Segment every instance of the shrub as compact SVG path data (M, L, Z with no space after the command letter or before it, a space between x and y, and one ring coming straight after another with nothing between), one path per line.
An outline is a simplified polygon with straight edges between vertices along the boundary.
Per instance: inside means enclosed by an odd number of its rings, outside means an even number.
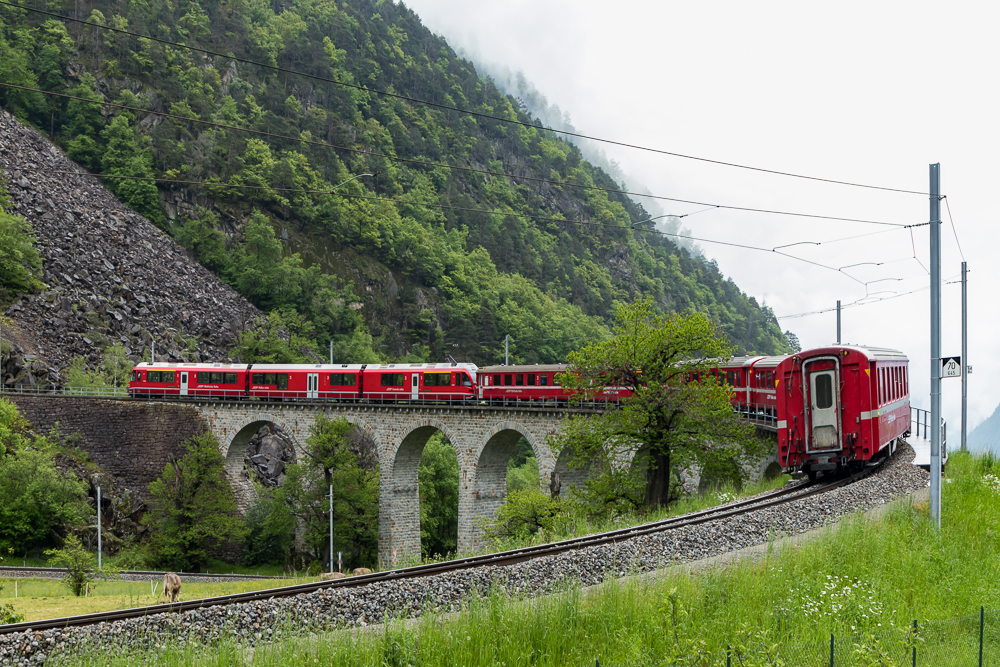
M66 566L67 572L63 580L64 585L76 596L82 596L87 589L89 584L94 578L94 556L85 549L77 536L72 534L67 537L63 548L47 550L45 554L50 565L54 567Z

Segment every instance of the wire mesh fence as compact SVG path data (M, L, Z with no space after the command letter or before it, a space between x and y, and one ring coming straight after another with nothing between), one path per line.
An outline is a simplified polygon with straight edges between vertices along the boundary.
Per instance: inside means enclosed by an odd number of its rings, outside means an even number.
M588 664L598 667L648 667L672 665L689 665L693 667L881 667L1000 667L1000 610L982 610L976 614L929 622L915 622L907 627L878 628L864 633L837 636L836 632L823 640L807 643L793 643L771 635L766 642L735 638L733 643L709 655L679 661L617 662L612 658L605 660L598 659Z

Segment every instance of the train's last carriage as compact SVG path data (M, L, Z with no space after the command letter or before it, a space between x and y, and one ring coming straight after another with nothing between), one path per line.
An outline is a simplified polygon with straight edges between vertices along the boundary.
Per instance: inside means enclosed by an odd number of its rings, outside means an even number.
M523 401L568 402L569 396L560 385L558 376L566 372L568 364L550 364L548 365L514 365L485 367L479 370L479 398L489 403L509 403Z
M847 346L832 346L806 351L787 357L777 368L778 430L779 461L786 468L802 470L814 478L818 472L847 467L859 467L879 456L892 452L897 441L907 434L909 426L909 397L908 358L899 351L880 348Z

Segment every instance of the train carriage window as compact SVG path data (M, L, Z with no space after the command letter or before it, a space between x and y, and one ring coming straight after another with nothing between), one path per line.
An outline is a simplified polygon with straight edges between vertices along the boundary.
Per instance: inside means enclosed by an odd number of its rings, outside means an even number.
M148 382L165 383L173 383L175 380L175 371L148 371L147 376Z
M462 373L460 379L461 386L466 387L471 387L473 386L471 378L467 373Z
M527 385L530 386L535 386L536 382L536 375L534 374L527 374Z
M766 389L770 389L774 388L774 379L772 371L766 371Z
M278 373L276 379L277 388L280 390L288 390L288 373Z
M506 386L512 386L513 384L513 375L511 374L504 374L503 377L503 385Z
M330 386L355 386L355 374L351 373L332 373L330 376Z
M816 376L815 386L816 390L816 408L821 410L833 407L833 390L831 376L830 374L825 373L820 375Z
M539 375L539 385L542 386L548 386L548 373L543 373Z
M426 372L423 374L424 378L424 387L451 386L452 382L451 377L451 373L447 372Z
M500 374L494 374L493 377L493 386L501 386L502 384L502 379Z
M238 385L238 373L224 373L224 378L223 383L229 385Z
M524 374L520 373L516 374L515 375L515 380L516 386L523 386L524 384Z
M380 375L381 386L386 387L404 387L404 375L401 373L384 373Z

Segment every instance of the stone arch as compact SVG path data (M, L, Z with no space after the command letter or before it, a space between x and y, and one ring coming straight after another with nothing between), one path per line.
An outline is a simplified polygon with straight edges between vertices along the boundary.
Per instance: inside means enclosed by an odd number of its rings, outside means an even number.
M232 438L220 439L220 450L225 460L225 469L237 503L241 513L245 513L257 496L253 483L244 473L244 458L246 446L254 435L266 424L276 424L291 438L297 457L301 455L301 446L294 432L277 414L260 412L252 414L240 419L232 430ZM228 435L228 428L224 434Z
M394 550L398 559L419 557L421 552L420 529L420 507L418 477L420 459L427 441L438 431L444 434L456 449L459 442L453 429L437 419L423 418L405 426L397 443L380 457L379 549L382 563L391 564Z
M568 493L571 487L581 488L590 477L594 466L593 458L568 447L561 450L556 458L554 470L558 475L562 495Z
M487 430L477 447L472 458L473 465L471 474L466 473L463 478L471 477L471 484L464 485L466 493L460 493L460 509L459 542L474 548L480 548L480 522L495 517L506 496L507 467L509 461L516 453L517 442L523 436L531 446L539 465L539 479L542 492L548 494L550 475L555 463L548 447L535 431L518 421L503 420Z

